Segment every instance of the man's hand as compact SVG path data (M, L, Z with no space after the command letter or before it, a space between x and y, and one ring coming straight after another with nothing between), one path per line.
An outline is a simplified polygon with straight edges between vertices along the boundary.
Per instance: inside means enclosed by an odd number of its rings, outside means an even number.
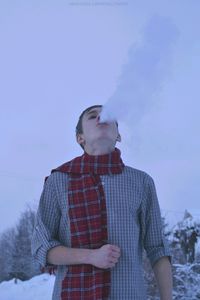
M101 247L102 248L92 250L90 258L90 264L91 264L99 268L107 269L108 268L113 268L118 261L118 260L120 256L120 249L118 246L109 244L107 244Z

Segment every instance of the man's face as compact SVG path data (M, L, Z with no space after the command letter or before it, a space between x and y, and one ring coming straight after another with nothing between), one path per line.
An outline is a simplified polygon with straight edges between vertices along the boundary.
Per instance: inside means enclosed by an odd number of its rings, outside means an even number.
M106 143L110 146L116 145L116 141L121 141L121 138L119 134L118 129L116 122L106 123L99 123L99 116L102 109L101 107L96 107L86 112L83 116L82 121L82 125L83 133L78 135L77 139L78 143L83 145L84 147L91 146L95 143L95 144L102 143Z

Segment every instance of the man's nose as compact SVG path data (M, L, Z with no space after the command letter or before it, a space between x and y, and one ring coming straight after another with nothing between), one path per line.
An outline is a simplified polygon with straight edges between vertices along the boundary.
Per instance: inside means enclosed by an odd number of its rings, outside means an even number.
M97 118L97 123L99 123L100 119L100 115L98 115Z

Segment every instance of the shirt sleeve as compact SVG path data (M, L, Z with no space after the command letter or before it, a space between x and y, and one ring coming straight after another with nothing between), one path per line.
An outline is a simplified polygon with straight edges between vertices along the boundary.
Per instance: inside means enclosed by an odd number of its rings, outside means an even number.
M164 229L160 211L160 209L155 186L154 181L150 175L146 175L144 179L144 190L142 203L141 208L141 218L142 236L144 248L146 252L152 266L156 263L157 260L164 256L167 256L171 263L171 253L168 242L164 235Z
M58 239L58 235L61 213L60 208L57 200L55 191L53 183L53 174L48 177L49 178L45 181L42 193L40 198L39 205L36 216L35 224L32 237L31 244L31 250L34 261L38 262L41 267L46 268L54 266L47 262L47 251L54 247L61 245L60 241Z

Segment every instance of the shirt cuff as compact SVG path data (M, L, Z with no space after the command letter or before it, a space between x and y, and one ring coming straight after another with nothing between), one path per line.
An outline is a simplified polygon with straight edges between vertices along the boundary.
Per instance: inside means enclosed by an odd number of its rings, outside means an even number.
M150 261L152 268L156 262L161 258L166 256L167 257L169 258L170 263L172 263L172 259L171 252L169 248L167 248L160 246L162 247L156 247L150 250L149 249L147 255Z
M52 248L57 247L55 246L59 246L63 245L58 241L54 240L51 241L49 241L49 243L44 245L42 244L36 249L34 254L33 255L34 259L39 263L40 267L51 267L56 266L47 262L47 252Z

